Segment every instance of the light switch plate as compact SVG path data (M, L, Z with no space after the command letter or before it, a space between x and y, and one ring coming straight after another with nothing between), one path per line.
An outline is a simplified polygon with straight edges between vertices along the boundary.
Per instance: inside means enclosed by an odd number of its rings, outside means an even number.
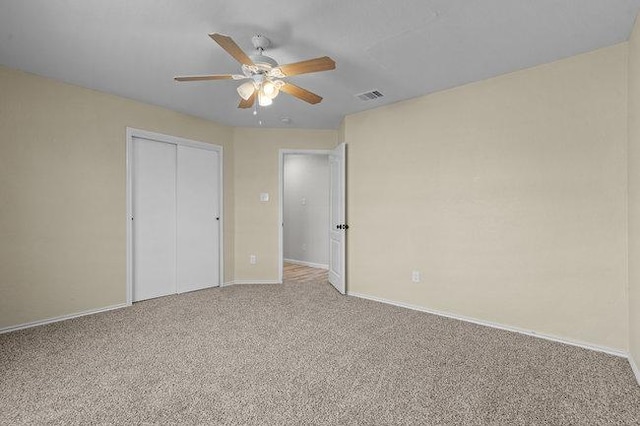
M269 193L260 193L260 201L263 202L268 202L269 200Z

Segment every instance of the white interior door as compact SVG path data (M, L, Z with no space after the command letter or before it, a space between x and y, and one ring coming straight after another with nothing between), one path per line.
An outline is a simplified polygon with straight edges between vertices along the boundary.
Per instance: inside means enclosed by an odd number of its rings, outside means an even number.
M175 293L176 271L176 145L133 137L132 195L133 235L133 302Z
M219 273L219 226L220 222L219 187L220 165L218 152L179 145L178 149L177 196L177 292L181 293L220 285Z
M346 235L347 225L345 219L346 204L345 200L346 190L346 144L343 143L335 148L329 159L330 163L330 243L329 270L329 281L340 293L345 294L346 288L345 281Z

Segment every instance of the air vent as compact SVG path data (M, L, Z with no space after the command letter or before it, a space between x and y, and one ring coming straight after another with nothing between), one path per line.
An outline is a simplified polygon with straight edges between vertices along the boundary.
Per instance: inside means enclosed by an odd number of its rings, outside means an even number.
M384 96L381 92L377 90L372 90L374 91L365 92L360 94L356 94L355 97L356 97L363 101L367 101L374 100L380 98Z

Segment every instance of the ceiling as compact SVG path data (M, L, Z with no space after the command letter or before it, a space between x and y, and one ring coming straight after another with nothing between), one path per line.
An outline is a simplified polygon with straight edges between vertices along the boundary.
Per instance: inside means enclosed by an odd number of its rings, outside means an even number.
M156 105L233 126L262 126L336 129L345 115L563 58L627 40L640 5L640 0L323 0L134 0L0 0L0 61L2 65ZM310 105L282 93L271 106L259 109L258 118L249 110L239 110L236 80L178 83L171 78L180 74L239 73L239 64L206 35L212 31L229 35L248 53L252 51L251 36L259 32L272 40L273 46L265 52L282 64L327 55L336 60L337 70L293 77L289 80L325 98L321 104ZM353 95L374 89L384 93L384 98L363 102ZM290 124L282 123L284 117L290 118Z

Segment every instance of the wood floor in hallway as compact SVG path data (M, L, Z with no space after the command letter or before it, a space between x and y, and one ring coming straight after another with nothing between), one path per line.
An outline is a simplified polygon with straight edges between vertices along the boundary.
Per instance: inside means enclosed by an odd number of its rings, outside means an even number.
M319 281L328 281L328 271L324 269L305 266L284 262L284 272L283 276L285 281L296 281L300 282Z

